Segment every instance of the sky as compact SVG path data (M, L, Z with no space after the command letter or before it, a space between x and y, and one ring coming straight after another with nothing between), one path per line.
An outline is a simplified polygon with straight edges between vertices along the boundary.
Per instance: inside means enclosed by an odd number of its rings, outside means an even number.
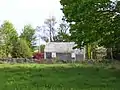
M61 9L60 11L61 6L59 0L0 0L0 22L1 24L4 20L8 20L14 24L15 28L16 28L18 33L20 34L21 31L24 26L24 25L29 24L30 24L35 28L36 26L40 26L44 24L44 20L50 17L51 16L55 16L57 20L58 23L61 19L63 15Z
M8 20L13 23L19 35L20 35L21 32L23 27L27 24L31 24L35 29L37 25L38 26L42 26L44 24L44 20L50 17L51 16L55 16L57 20L57 22L61 22L60 21L63 15L62 11L60 10L61 6L59 0L0 0L0 24L2 24L4 20ZM113 1L115 0L111 0ZM43 41L42 42L43 44Z

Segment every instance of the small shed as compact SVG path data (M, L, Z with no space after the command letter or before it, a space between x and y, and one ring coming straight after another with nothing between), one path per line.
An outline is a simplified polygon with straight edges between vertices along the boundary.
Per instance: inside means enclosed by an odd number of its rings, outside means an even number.
M44 54L44 59L49 59L58 58L60 60L74 60L72 59L77 60L84 60L85 58L85 50L83 49L79 50L81 49L74 49L72 48L76 45L75 44L74 42L48 42L45 47Z

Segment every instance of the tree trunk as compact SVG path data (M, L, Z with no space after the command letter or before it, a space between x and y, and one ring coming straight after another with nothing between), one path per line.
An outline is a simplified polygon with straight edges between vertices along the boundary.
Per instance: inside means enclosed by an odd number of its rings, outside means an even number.
M112 59L113 61L113 52L112 48L107 48L107 59Z
M50 21L50 32L49 30L50 38L50 42L52 42L52 26Z
M93 54L91 50L91 45L86 45L86 59L92 59L92 54Z
M87 60L88 58L88 45L86 45L85 50L86 54L85 52L86 56L85 54Z
M52 38L51 29L50 27L50 42L52 42Z
M88 45L88 59L92 59L91 55L92 57L91 46L92 45Z
M96 51L94 47L92 53L92 58L95 59L97 59L96 55Z
M111 47L111 58L113 62L113 49Z

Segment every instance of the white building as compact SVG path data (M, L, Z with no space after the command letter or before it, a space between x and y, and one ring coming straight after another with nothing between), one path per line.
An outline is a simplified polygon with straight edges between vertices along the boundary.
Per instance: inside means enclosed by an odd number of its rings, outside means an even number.
M76 45L75 44L74 42L50 42L46 44L44 52L44 58L47 59L57 58L61 60L74 60L72 59L77 60L84 60L85 58L85 50L83 49L79 50L81 49L74 49L72 48Z

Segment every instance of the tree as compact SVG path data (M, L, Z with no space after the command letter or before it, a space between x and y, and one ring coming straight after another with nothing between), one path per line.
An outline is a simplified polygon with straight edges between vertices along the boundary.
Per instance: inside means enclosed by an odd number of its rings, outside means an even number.
M55 32L55 26L57 22L56 21L55 17L52 16L51 18L45 20L45 22L44 22L46 26L46 30L48 31L49 35L50 42L54 41L54 38L53 38L55 35L56 30Z
M76 48L79 48L83 46L90 45L94 43L96 43L100 46L103 46L107 48L112 48L116 46L120 41L119 42L120 27L119 22L120 24L120 17L119 13L120 11L119 6L120 8L120 2L113 2L109 0L69 0L69 2L66 0L62 0L60 1L63 8L62 8L64 15L65 13L66 21L70 23L70 31L71 37L70 35L71 40L73 40L77 44Z
M45 47L45 45L40 45L40 52L42 52L43 54Z
M33 50L34 50L34 46L36 43L36 38L35 34L36 30L30 25L25 25L22 33L21 32L20 38L22 38L26 40L28 44L29 47Z
M51 18L45 20L44 25L41 27L38 26L36 29L38 32L40 38L46 42L50 41L51 42L62 42L69 41L69 26L65 21L64 19L63 22L59 24L58 29L56 26L56 22L57 24L55 17L51 17Z
M64 20L63 22L59 24L58 32L56 36L52 37L54 38L54 42L68 42L69 40L69 26Z
M12 55L12 57L17 58L28 58L32 56L32 51L29 47L26 40L21 38L19 38L14 45Z
M56 21L55 17L53 15L52 17L45 20L44 22L44 26L40 27L37 27L37 31L42 32L42 35L40 35L41 39L48 42L48 40L51 42L55 41L54 40L54 38L53 38L56 34L55 26L57 22ZM43 34L44 34L44 35L43 36Z
M18 35L12 23L8 21L3 21L5 22L1 25L1 29L0 29L2 37L1 35L2 46L3 45L4 46L4 50L2 51L5 51L6 56L8 57L9 54L10 56L13 49L13 45L16 41L18 39Z
M5 52L3 51L5 51L3 47L4 46L3 41L3 34L0 26L0 58L4 57L5 55L4 56Z
M4 38L3 33L0 26L0 58L2 58L6 56L5 51L4 39L3 36Z

